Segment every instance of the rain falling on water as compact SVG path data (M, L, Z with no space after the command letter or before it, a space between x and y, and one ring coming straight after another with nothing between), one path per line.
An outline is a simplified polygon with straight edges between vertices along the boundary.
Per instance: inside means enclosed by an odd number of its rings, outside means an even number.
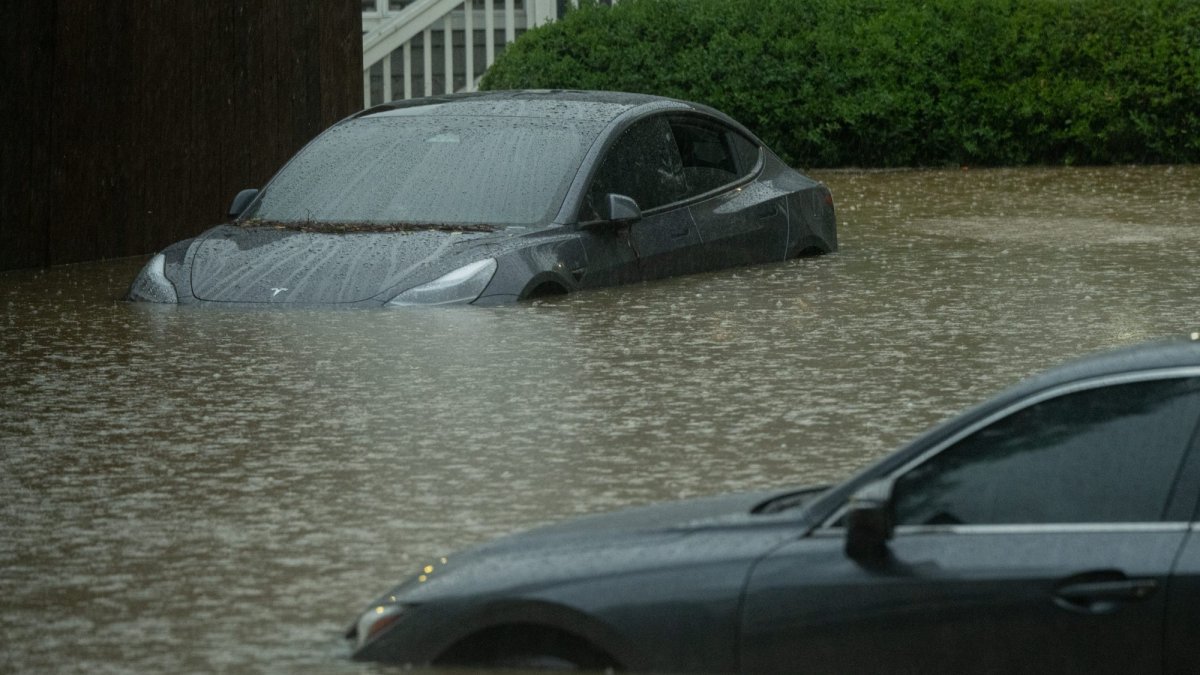
M1191 166L816 173L834 189L842 249L833 255L586 293L506 307L395 311L276 310L259 312L132 305L117 301L145 259L115 261L0 274L0 595L1 671L365 671L348 660L339 634L365 601L432 559L495 535L565 517L677 497L838 480L930 425L1036 370L1097 349L1196 331L1200 322L1195 300L1200 256L1200 170Z

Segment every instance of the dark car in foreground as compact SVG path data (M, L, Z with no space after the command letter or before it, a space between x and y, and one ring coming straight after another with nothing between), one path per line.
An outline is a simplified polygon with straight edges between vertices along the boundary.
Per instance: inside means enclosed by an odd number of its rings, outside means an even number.
M653 96L606 92L520 91L454 95L378 105L333 126L302 149L262 190L243 190L229 209L234 221L173 245L153 257L132 284L128 299L170 303L243 303L349 305L491 304L833 251L838 245L832 198L827 187L790 168L739 123L708 106Z
M409 664L551 666L663 672L815 673L1200 673L1200 543L1197 503L1200 492L1200 341L1191 340L1151 344L1086 358L1034 377L933 429L840 485L682 501L583 518L504 538L435 562L370 604L348 631L356 659Z

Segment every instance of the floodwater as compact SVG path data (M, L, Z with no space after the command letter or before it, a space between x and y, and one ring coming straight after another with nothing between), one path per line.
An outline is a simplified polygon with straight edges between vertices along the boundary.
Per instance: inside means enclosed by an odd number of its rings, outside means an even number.
M555 519L664 499L838 479L939 420L1040 368L1101 348L1200 329L1200 166L816 173L832 187L839 210L842 250L835 255L586 293L512 307L400 311L240 311L130 305L117 300L145 258L0 274L0 672L375 672L375 667L349 662L340 633L366 601L433 558L487 538Z

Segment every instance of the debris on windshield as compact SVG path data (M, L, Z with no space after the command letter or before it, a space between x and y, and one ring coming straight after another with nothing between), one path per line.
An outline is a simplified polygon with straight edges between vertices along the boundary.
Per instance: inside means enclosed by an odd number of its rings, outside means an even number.
M498 231L495 226L487 224L414 223L393 222L334 222L312 221L281 221L250 219L237 223L243 227L264 227L285 230L331 234L350 233L386 233L423 231L464 232L479 232L484 233Z

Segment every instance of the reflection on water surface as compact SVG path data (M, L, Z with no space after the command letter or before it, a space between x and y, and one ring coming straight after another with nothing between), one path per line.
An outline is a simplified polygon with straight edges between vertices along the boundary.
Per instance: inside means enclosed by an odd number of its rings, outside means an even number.
M1095 349L1197 330L1196 270L1200 268L1200 170L1190 167L824 173L840 208L842 250L835 255L574 295L514 307L399 311L248 311L142 306L117 302L144 259L0 274L0 596L0 670L365 671L373 668L347 662L339 632L368 599L429 560L485 538L560 517L683 496L839 479L925 427L1037 369Z

